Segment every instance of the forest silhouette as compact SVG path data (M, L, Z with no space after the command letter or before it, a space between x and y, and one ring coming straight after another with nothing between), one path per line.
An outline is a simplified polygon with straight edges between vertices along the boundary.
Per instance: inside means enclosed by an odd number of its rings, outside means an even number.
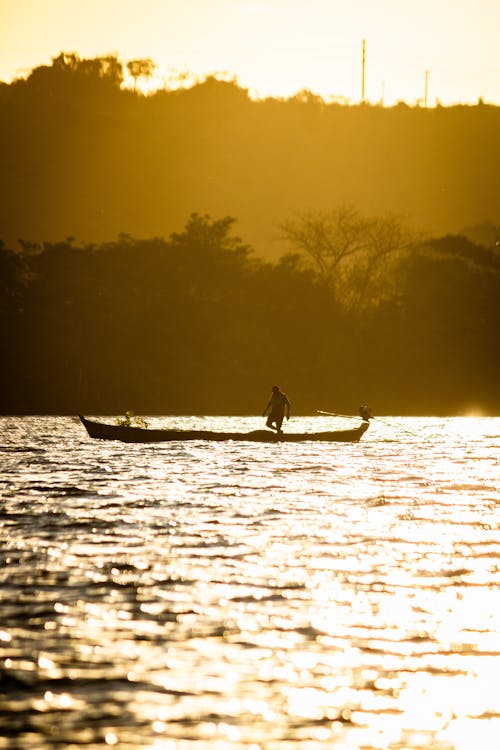
M273 382L279 382L290 396L295 414L328 408L354 414L360 402L370 402L376 413L423 414L498 413L500 295L499 108L483 105L433 109L326 104L306 91L290 100L252 101L238 85L210 78L190 88L145 95L123 88L123 67L115 57L81 60L75 55L61 54L51 65L35 69L26 80L0 85L2 193L0 204L0 279L1 413L115 413L259 414Z

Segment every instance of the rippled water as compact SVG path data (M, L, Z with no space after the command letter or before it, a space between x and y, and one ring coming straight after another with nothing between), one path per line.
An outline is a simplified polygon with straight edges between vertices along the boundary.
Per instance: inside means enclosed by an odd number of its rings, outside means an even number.
M500 748L500 602L499 589L500 419L399 419L374 422L359 444L173 443L137 446L91 440L72 418L0 418L0 748L153 748L164 750L310 750L371 748L485 750ZM162 419L150 420L153 425L247 430L262 426L262 419ZM293 430L345 427L347 423L320 417L291 420Z

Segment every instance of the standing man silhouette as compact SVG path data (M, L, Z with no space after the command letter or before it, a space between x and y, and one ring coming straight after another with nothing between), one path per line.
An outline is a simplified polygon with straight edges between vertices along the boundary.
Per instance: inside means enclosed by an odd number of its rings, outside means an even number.
M287 397L280 389L277 385L273 385L272 391L270 399L263 413L264 417L269 410L269 415L265 425L271 429L276 429L277 433L282 433L282 423L286 412L287 421L290 415L290 403Z

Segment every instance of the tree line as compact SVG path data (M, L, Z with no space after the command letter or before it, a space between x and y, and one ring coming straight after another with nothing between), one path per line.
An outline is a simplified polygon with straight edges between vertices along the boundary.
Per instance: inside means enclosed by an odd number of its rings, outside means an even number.
M61 242L21 242L19 247L0 245L0 344L2 353L0 413L61 413L118 414L130 409L139 414L259 414L274 381L290 395L295 413L307 414L323 408L355 413L359 404L368 401L378 414L460 414L474 408L496 415L500 406L498 340L500 321L500 256L497 245L478 243L458 234L423 238L394 215L370 216L348 205L330 210L292 214L279 229L291 250L275 261L262 259L235 231L235 219L192 213L182 231L143 240L123 233L112 241L85 244L70 237Z

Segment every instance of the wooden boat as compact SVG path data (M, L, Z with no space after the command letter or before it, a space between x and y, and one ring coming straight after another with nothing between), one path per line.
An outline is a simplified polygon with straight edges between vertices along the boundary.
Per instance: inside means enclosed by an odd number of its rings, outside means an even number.
M363 420L359 426L353 429L304 433L283 433L279 434L265 429L246 432L221 432L206 430L190 430L154 429L132 426L123 426L96 422L79 415L80 420L91 438L105 440L114 440L129 443L151 443L173 441L237 441L266 442L270 443L281 442L317 441L332 442L358 442L370 424L367 420Z

